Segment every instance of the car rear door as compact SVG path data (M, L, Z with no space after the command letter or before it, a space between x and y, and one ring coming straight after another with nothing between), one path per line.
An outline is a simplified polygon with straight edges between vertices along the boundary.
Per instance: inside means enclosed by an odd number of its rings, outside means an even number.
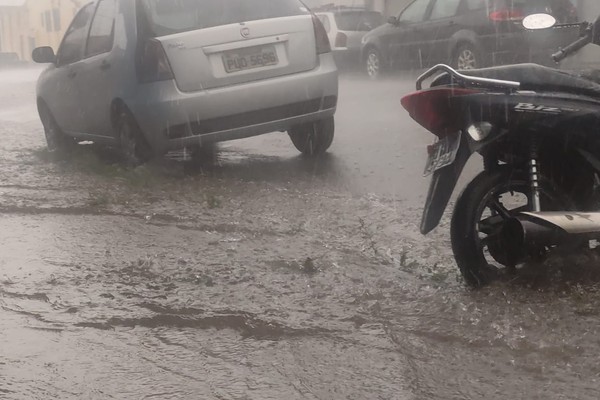
M85 133L98 136L112 136L111 115L111 103L114 96L114 86L118 81L117 72L112 62L112 53L115 30L115 21L117 0L99 0L91 24L86 43L82 65L80 88L81 94L85 101L81 104L85 109L86 116L85 121L86 126Z
M390 33L389 44L391 63L400 65L419 68L421 64L421 59L418 44L420 40L419 33L421 26L426 19L432 0L414 0L411 4L406 7L399 16L397 24L394 30Z
M454 34L461 29L457 16L461 0L434 0L432 7L427 20L418 28L418 51L423 62L422 67L438 63L449 63L449 54L450 43Z
M59 126L66 132L75 133L80 133L84 131L85 110L82 106L85 100L81 96L80 88L82 67L82 60L86 36L95 5L91 3L84 7L76 14L64 37L57 54L56 67L52 73L51 85L47 93L45 100Z
M140 0L148 29L161 43L166 53L178 87L183 92L192 92L229 86L312 70L318 66L314 21L308 9L298 0L201 0L190 2L173 2L169 0Z

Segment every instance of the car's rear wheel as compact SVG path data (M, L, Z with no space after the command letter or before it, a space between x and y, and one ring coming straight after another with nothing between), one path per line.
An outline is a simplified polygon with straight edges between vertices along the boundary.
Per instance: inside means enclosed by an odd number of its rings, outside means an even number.
M333 117L328 118L312 123L297 126L289 130L289 135L294 146L302 153L307 156L316 156L325 153L331 145L334 137L335 126Z
M373 47L368 49L365 59L365 70L368 76L372 79L378 79L384 74L385 70L385 65L379 50Z
M475 47L471 44L461 44L457 49L455 53L453 62L453 66L459 70L467 70L476 69L481 67L481 58Z
M152 154L151 149L134 119L127 113L123 112L119 117L116 127L118 137L120 144L120 151L123 163L129 167L134 167L142 164L150 159Z
M39 113L43 126L48 150L51 152L65 152L71 150L76 144L74 139L63 132L57 123L52 114L46 105L42 104L39 108Z

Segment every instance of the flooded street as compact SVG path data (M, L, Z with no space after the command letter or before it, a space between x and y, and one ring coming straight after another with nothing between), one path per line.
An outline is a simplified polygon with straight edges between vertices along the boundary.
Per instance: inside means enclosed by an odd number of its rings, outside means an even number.
M84 145L65 161L46 152L43 131L35 110L35 80L40 70L0 71L0 324L0 399L340 399L600 399L600 268L595 254L528 267L517 278L475 291L468 290L460 279L450 250L448 217L429 237L420 236L418 226L428 181L421 177L426 147L433 140L400 109L400 97L413 88L412 78L397 77L375 82L350 74L340 77L340 102L336 120L336 138L328 155L319 161L301 158L286 135L277 133L220 145L213 162L195 167L176 159L159 160L133 170L123 170L109 152Z

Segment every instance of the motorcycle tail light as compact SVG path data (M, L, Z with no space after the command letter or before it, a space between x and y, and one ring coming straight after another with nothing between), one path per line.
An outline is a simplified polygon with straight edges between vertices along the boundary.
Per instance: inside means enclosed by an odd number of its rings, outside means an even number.
M460 112L453 107L451 100L457 97L478 93L479 91L471 89L444 87L418 91L403 97L401 101L402 106L406 109L411 117L422 126L440 138L445 136L450 133L454 133L464 128L464 120Z

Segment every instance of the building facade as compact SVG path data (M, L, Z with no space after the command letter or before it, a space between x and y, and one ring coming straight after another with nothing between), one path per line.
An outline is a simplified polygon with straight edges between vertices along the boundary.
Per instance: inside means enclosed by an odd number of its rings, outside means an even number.
M0 0L0 52L11 53L16 53L21 60L30 60L32 50L39 46L52 46L56 51L65 32L75 14L83 4L83 0Z

